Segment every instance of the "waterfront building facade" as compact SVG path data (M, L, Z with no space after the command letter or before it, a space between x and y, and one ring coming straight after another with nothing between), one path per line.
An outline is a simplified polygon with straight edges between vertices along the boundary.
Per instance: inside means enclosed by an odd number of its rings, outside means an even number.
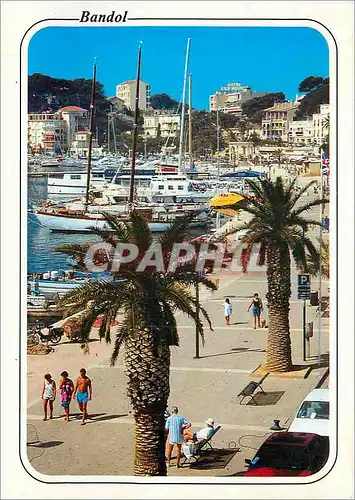
M289 142L296 146L306 146L314 144L313 120L295 120L290 123L289 132Z
M39 114L28 114L28 149L32 152L39 152L48 153L57 152L59 153L66 150L68 142L67 139L67 124L61 117L60 113L43 113Z
M275 141L280 140L287 143L289 139L290 125L300 103L299 101L288 101L276 103L273 106L262 111L262 124L261 128L262 132L262 139Z
M82 130L75 133L74 139L71 144L70 151L73 154L77 155L88 156L89 146L89 142L90 134L88 130ZM98 146L96 138L93 137L92 143L92 147L93 153L97 152L101 152L102 149L98 150Z
M312 118L313 124L313 132L314 144L319 146L322 144L329 133L329 126L330 108L330 104L321 104L320 107L319 113L313 114Z
M41 152L46 154L51 153L62 153L68 150L77 130L87 126L87 110L76 106L68 106L58 110L56 113L40 113L28 115L28 149L33 152Z
M144 115L144 133L146 137L151 137L155 138L159 135L164 138L171 137L177 137L179 133L180 127L180 115L173 113L161 110L151 110Z

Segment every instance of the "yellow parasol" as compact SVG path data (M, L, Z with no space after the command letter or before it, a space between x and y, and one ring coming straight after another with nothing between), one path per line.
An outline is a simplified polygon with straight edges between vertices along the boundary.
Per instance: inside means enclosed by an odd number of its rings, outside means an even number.
M245 199L244 197L238 193L234 193L230 193L222 194L214 196L210 199L209 206L214 209L218 212L228 216L234 216L237 212L237 203Z

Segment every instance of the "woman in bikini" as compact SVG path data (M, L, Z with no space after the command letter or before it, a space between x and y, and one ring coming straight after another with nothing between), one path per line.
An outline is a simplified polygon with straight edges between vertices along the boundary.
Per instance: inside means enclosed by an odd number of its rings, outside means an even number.
M50 374L45 374L41 397L43 401L44 415L43 421L47 421L48 409L48 404L50 412L49 419L53 419L53 403L56 397L56 385Z
M252 300L250 304L249 303L248 311L248 313L252 307L252 313L254 320L254 329L256 329L258 323L258 328L261 328L260 317L263 309L263 305L261 300L258 295L258 293L255 293Z

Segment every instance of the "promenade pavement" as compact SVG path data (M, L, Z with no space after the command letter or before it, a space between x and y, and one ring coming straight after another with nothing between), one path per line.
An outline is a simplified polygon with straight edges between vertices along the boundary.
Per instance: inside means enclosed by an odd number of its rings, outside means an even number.
M206 418L211 417L222 427L212 441L218 452L198 466L185 465L182 469L169 468L168 474L186 476L186 480L207 476L234 476L245 470L244 458L251 458L269 433L274 419L280 420L280 425L285 428L290 424L301 401L315 386L327 387L327 377L329 346L329 318L322 318L321 341L321 365L318 367L318 321L315 308L307 306L307 322L314 321L314 336L310 342L310 358L303 362L302 325L303 302L297 299L297 272L293 264L290 320L293 360L294 365L310 365L314 368L306 379L278 378L267 377L262 386L271 400L257 406L250 404L240 405L237 395L250 380L260 378L251 374L265 359L267 328L253 330L251 314L246 311L253 294L257 291L265 303L266 277L263 269L246 274L221 272L213 277L219 279L219 288L215 293L201 289L200 298L212 320L213 332L206 327L204 347L200 346L200 358L195 360L195 327L189 319L180 314L177 317L181 347L171 348L171 366L169 407L176 404L182 413L192 424L194 430L203 426ZM130 403L126 396L126 380L123 369L123 356L121 352L115 367L108 366L112 346L94 339L90 344L90 354L84 354L78 344L63 342L56 346L54 352L46 356L27 356L27 446L28 468L59 481L59 476L75 475L92 476L132 476L134 423ZM57 380L62 370L67 370L71 378L75 379L81 367L86 367L93 382L93 398L89 405L90 419L86 426L81 426L76 401L71 404L72 419L68 424L64 420L58 397L54 407L54 420L43 422L40 396L44 374L48 372ZM224 325L223 304L225 297L229 297L233 306L232 324L228 327ZM323 280L322 295L327 295L329 283ZM317 217L318 209L313 209L311 216ZM310 234L314 239L318 233L317 229ZM317 289L317 279L311 287ZM265 317L267 323L267 307Z

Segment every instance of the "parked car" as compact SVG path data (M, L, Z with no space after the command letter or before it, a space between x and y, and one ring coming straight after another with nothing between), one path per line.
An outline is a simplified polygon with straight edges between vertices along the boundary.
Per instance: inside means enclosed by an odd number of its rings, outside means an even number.
M306 476L311 475L321 470L327 461L329 453L329 438L310 433L278 432L268 437L261 446L252 460L246 459L245 461L249 466L245 476Z
M322 436L329 436L329 389L313 389L302 402L296 413L296 415L288 430L290 432L302 432L315 433Z

